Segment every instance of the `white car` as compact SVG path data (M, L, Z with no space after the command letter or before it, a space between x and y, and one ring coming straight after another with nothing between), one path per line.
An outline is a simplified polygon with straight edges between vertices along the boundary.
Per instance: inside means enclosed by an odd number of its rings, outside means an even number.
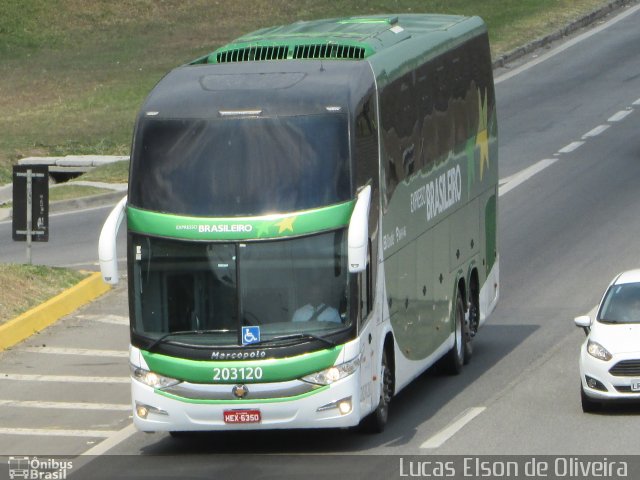
M585 330L587 338L581 347L579 366L580 366L582 408L584 412L592 412L598 410L604 402L624 400L640 402L640 269L620 273L610 284L599 305L595 319L585 316L575 318L575 324Z

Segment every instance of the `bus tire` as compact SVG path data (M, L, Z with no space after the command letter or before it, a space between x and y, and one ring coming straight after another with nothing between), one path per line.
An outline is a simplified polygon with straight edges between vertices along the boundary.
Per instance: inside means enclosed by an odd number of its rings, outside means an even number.
M465 353L466 349L465 344L466 337L465 332L465 315L463 302L459 291L458 291L455 302L454 321L454 344L446 355L444 364L448 373L452 375L456 375L460 373L465 362Z
M464 325L463 335L464 347L464 365L468 364L472 358L473 350L472 337L473 339L472 323L478 315L478 310L475 305L471 304L465 318Z
M383 350L381 365L381 380L380 397L378 405L375 410L362 420L360 426L360 430L366 433L380 433L384 431L388 420L389 407L393 390L393 373L389 365L386 350Z

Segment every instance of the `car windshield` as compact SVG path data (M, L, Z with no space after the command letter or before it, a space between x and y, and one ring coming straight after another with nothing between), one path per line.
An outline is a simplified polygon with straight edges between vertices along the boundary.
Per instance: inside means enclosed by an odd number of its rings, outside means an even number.
M606 295L599 313L598 318L601 322L608 323L640 323L640 283L630 283L626 284L616 285L611 286Z
M313 335L320 337L344 330L351 325L348 290L350 277L347 266L345 229L295 239L240 243L217 243L171 240L131 234L132 293L134 300L132 327L135 332L152 340L211 346L242 345L241 326L257 326L261 342L278 337L302 341Z

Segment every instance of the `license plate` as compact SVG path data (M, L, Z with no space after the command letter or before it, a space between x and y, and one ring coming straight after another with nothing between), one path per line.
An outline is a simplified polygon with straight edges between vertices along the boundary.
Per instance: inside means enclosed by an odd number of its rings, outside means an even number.
M257 423L261 422L261 414L260 410L227 410L223 412L224 418L224 422L228 424L238 424Z
M631 381L631 391L636 392L640 392L640 380L634 380L636 379L632 380Z

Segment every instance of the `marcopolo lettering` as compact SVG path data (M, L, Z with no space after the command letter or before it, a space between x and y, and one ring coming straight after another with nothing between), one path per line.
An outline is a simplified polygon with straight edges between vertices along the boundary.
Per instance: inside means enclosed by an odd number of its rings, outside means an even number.
M264 359L266 356L266 351L262 350L254 350L252 351L246 351L224 352L216 351L212 352L211 357L212 360L235 360L258 359Z
M249 224L199 224L198 227L198 233L235 233L250 232L253 230L253 226Z

